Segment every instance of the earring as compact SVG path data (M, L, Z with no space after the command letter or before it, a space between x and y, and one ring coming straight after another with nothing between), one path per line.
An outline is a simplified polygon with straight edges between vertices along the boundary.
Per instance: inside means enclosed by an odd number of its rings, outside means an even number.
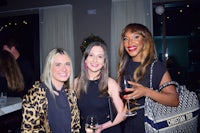
M88 66L87 63L84 63L85 69L88 70Z

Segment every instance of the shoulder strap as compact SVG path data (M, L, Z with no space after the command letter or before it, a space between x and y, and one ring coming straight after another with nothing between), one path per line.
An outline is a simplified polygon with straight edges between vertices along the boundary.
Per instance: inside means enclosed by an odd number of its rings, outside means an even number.
M163 84L159 87L159 90L161 90L166 87L170 85L175 85L173 86L179 87L179 83L175 81L170 81L168 82L167 82Z
M153 89L153 80L152 82L153 78L153 67L156 61L157 63L157 60L156 60L155 59L151 65L150 72L150 88Z
M175 86L178 93L180 94L182 90L183 92L183 85L181 88L181 86L178 82L174 81L171 81L167 82L163 84L159 87L159 91L160 91L164 88L170 85L174 85Z
M179 87L180 86L178 82L174 81L170 81L168 82L167 82L163 84L160 86L158 91L160 91L164 88L170 85L175 85L178 89ZM153 67L156 61L156 60L151 64L150 73L150 88L153 89ZM182 90L177 90L179 92Z

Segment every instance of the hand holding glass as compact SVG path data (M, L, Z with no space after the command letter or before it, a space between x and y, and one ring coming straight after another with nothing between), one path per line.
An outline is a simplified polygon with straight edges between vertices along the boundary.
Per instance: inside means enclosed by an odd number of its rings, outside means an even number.
M98 126L97 117L93 115L88 115L90 116L87 116L85 125L85 129L86 133L95 133L96 129L97 131Z
M128 111L126 115L127 117L130 116L134 116L138 113L135 111L131 111L130 102L127 98L126 103ZM131 88L131 86L128 82L128 78L127 80L125 76L123 80L123 86L124 84L123 88L124 87L123 89L124 89L127 88ZM126 91L122 90L121 94L122 92L122 95L126 95L132 93L130 92L124 92Z

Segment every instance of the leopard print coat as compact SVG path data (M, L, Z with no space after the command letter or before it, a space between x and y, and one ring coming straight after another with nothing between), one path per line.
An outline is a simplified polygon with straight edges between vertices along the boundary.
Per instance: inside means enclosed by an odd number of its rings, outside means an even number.
M22 116L23 118L21 127L22 133L51 133L51 131L47 117L48 107L48 101L46 97L46 93L45 89L48 89L44 87L42 87L42 82L37 81L29 91L27 95L24 96L22 104ZM66 88L65 89L71 110L72 119L71 124L71 132L74 133L79 133L80 131L80 114L77 105L77 100L74 92L73 91Z

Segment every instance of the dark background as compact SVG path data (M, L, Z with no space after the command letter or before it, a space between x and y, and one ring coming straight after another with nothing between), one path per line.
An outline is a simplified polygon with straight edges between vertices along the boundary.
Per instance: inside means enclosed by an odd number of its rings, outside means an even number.
M0 29L1 27L0 34L0 44L2 48L2 46L6 39L12 37L16 39L19 44L19 49L21 54L28 58L31 62L34 69L34 73L36 78L39 79L40 72L39 55L40 57L39 48L39 15L37 14L32 14L30 15L26 15L9 17L5 17L0 19Z
M166 45L169 58L171 59L166 62L172 63L167 67L171 73L173 79L178 81L182 84L186 84L190 90L195 90L200 89L200 32L200 1L194 0L187 0L183 1L171 2L159 3L153 3L153 24L154 36L156 44L158 54L162 62L163 60L162 46L163 40L163 15L156 14L155 9L158 5L162 5L166 8L164 13L165 17ZM182 10L182 12L179 11Z
M165 8L166 35L167 45L169 56L173 59L176 70L172 69L172 75L174 79L179 81L180 83L188 85L192 89L200 88L200 43L200 0L188 0L186 1L177 1L160 3L160 2L153 3L153 34L155 39L158 55L162 55L161 48L162 50L162 32L163 16L155 13L155 9L157 5L163 4ZM39 33L39 14L28 14L30 15L25 15L5 17L0 17L0 28L4 27L0 32L0 45L7 36L12 36L16 38L21 46L21 51L26 57L30 59L34 67L36 77L39 79L40 72ZM74 49L79 49L80 44L78 44L82 42L77 43L77 37L82 35L75 35L75 42L79 47ZM6 5L6 1L0 1L0 5L2 3ZM27 21L27 25L23 24L23 20ZM13 26L16 21L18 24L17 26ZM180 13L180 8L184 12ZM84 33L84 37L89 34ZM75 31L77 30L77 26L75 26ZM73 8L78 8L76 5ZM77 67L76 62L74 67ZM73 4L78 4L76 2ZM189 7L186 6L189 4ZM7 27L4 26L7 24ZM11 23L11 25L8 24Z

